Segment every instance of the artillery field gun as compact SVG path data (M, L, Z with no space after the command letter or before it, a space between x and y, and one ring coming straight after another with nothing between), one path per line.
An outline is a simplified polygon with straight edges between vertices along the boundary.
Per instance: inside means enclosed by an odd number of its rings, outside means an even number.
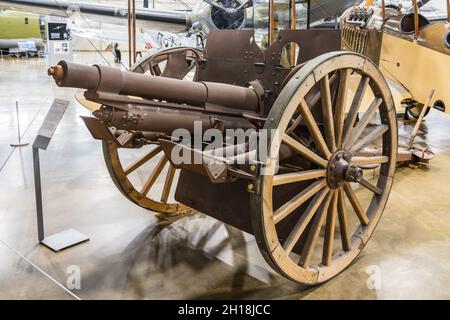
M359 254L369 239L382 215L391 190L397 155L397 122L394 104L388 85L375 64L360 54L340 51L340 32L336 30L281 30L275 42L263 52L255 43L253 31L228 31L212 31L204 53L188 48L168 50L147 60L137 72L149 71L150 75L122 71L102 66L87 66L62 62L48 71L59 86L85 89L85 98L102 106L91 117L83 118L93 137L102 140L105 159L113 180L126 197L142 207L167 214L176 214L193 208L254 235L265 259L280 274L298 283L313 285L330 279L346 268ZM280 65L283 47L290 42L298 44L301 50L295 67L287 68ZM197 131L194 121L204 129L214 129L222 134L220 141ZM227 139L227 129L249 130L244 139ZM174 130L184 129L189 135L181 138ZM190 73L194 81L180 80ZM134 159L130 154L140 151L139 157ZM161 70L161 60L166 66ZM250 140L256 137L256 145Z
M382 215L390 193L397 162L417 158L425 162L431 157L426 151L414 149L412 142L398 154L397 119L396 106L406 105L409 114L422 120L429 104L444 111L448 93L441 82L429 83L432 94L400 79L407 62L391 56L401 54L401 49L391 50L393 45L413 46L415 50L430 50L442 63L447 63L449 54L448 23L435 22L426 27L415 0L413 14L399 14L399 9L389 6L374 7L370 1L347 11L342 18L340 30L279 30L271 46L262 51L256 43L254 32L249 30L211 31L205 52L191 48L169 49L148 57L135 66L132 73L101 66L85 66L62 61L48 71L59 86L81 88L94 111L91 117L82 118L94 138L102 140L105 161L112 178L120 191L132 202L168 217L182 215L194 209L254 235L265 260L280 274L298 283L312 285L326 281L345 269L357 256L367 243ZM442 32L442 43L422 41L437 32L426 32L426 28ZM392 42L392 37L400 37L393 26L412 29L402 36L401 42ZM403 97L401 90L391 90L397 83L407 90L409 97ZM295 61L290 68L281 61ZM299 46L298 57L291 44ZM421 68L426 64L418 61Z

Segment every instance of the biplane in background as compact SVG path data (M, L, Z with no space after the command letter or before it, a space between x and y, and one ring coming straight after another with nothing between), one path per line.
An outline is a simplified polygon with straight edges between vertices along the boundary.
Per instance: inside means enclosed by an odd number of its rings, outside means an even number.
M407 115L418 118L428 99L432 107L443 112L450 113L450 6L450 0L440 0L422 1L412 0L410 1L397 1L388 3L384 1L366 1L360 5L349 9L341 16L341 26L343 38L343 49L357 52L369 57L379 65L390 85L398 112L404 106ZM428 114L429 108L425 108L424 115ZM434 90L433 96L429 100L430 92Z

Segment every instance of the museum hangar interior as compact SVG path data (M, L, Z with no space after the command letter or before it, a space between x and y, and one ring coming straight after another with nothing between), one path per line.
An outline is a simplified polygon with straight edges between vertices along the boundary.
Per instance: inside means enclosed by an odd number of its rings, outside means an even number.
M450 170L449 108L450 102L450 0L408 1L235 0L143 1L139 0L15 1L0 1L0 299L446 299L450 299Z

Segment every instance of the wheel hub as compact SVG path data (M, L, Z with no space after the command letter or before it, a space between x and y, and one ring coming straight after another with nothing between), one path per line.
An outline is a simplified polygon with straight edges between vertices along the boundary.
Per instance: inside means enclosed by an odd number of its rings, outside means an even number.
M335 189L341 187L344 181L353 182L359 182L363 177L363 172L361 168L354 166L350 164L351 160L351 154L347 152L341 150L334 153L330 160L327 170L327 182L330 188Z

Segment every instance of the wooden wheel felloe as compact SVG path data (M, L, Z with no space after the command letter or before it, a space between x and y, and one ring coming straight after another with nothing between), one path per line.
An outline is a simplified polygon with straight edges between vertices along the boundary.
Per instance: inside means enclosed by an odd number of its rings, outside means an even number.
M118 148L114 142L107 141L103 141L103 149L106 165L111 176L114 182L123 195L133 202L147 209L161 213L173 215L179 215L191 212L190 208L176 202L173 198L173 193L176 187L178 172L170 163L159 146L148 146L138 150L132 149L124 149Z
M173 196L177 185L179 170L174 168L168 160L161 148L157 145L150 145L137 149L119 148L116 143L109 141L103 141L103 152L107 168L114 182L123 195L131 201L147 209L165 214L159 217L165 218L187 214L193 210L175 201ZM197 60L201 58L202 51L191 48L174 48L161 51L146 57L132 68L132 72L145 73L158 76L164 76L183 79L184 78L196 79L196 72ZM182 63L185 58L185 64Z
M394 104L390 91L381 73L371 61L357 54L345 52L333 52L311 60L292 77L283 90L269 113L265 127L271 135L268 144L268 160L260 169L260 174L256 183L256 191L252 198L252 220L256 239L264 257L274 269L286 277L298 283L312 285L326 281L345 269L359 254L371 236L383 213L391 189L397 155L397 125ZM287 146L294 152L294 156L278 161L281 145Z

